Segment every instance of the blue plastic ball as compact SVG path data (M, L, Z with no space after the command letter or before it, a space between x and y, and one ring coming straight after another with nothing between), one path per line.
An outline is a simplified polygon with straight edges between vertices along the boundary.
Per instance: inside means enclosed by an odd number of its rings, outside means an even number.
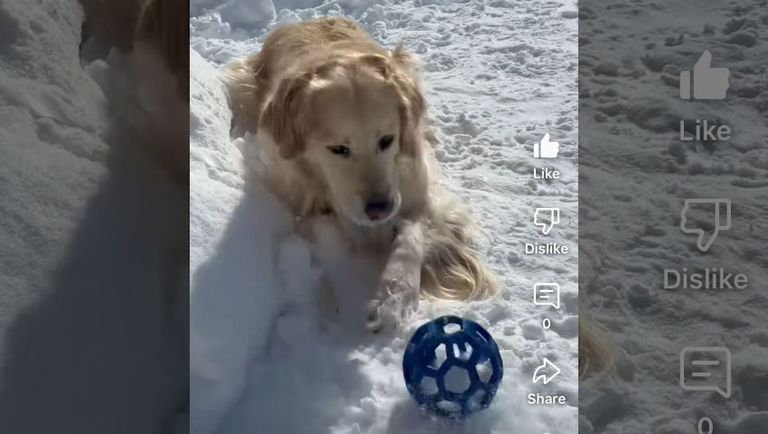
M496 393L501 382L503 373L503 364L497 344L486 330L475 322L454 316L443 316L420 326L411 338L404 354L403 363L404 378L409 393L421 406L438 415L451 418L463 418L474 412L488 407Z

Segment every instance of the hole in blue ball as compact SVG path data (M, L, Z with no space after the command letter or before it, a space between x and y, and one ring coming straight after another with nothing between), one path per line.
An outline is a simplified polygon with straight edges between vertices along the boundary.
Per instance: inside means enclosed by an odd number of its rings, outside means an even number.
M471 385L471 380L469 374L466 369L458 366L453 366L444 374L445 388L448 392L459 393L463 393L468 390Z
M443 329L446 334L453 334L458 332L462 330L462 326L459 324L453 323L449 323L444 325Z
M475 411L479 410L483 408L483 403L486 393L484 390L478 390L472 395L467 402L467 406L470 411Z
M433 377L425 376L421 380L419 388L421 392L427 395L432 395L437 394L439 390L436 381Z
M445 412L452 414L459 414L461 411L461 405L457 402L446 400L440 400L436 405L437 408Z
M459 360L464 361L468 361L473 353L473 349L469 342L463 342L463 350L459 345L455 343L452 345L453 353L454 357Z
M475 367L478 376L483 383L488 383L493 374L493 367L489 359L484 361L478 362Z
M438 370L447 359L448 358L446 344L442 343L435 348L434 353L434 359L430 365L433 369Z

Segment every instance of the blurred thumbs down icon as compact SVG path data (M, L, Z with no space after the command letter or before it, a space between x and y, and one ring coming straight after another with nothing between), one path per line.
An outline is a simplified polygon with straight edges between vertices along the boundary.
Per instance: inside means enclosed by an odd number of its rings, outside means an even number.
M726 347L686 347L680 354L680 385L683 390L694 391L709 391L716 392L725 398L730 398L732 389L731 354Z
M731 228L731 203L730 199L688 199L684 201L681 213L681 220L680 227L682 232L688 234L694 234L698 235L696 244L699 250L703 252L708 251L717 238L720 232Z

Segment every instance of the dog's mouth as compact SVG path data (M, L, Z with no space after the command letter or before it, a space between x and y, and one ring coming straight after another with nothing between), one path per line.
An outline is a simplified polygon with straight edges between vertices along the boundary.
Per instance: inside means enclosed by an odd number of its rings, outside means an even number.
M402 200L399 193L392 198L374 198L363 203L362 207L362 212L345 213L354 223L360 226L371 227L380 225L388 222L398 213Z

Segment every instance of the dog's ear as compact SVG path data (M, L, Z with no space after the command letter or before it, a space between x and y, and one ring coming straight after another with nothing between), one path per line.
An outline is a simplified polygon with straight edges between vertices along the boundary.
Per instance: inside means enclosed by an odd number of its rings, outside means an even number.
M414 157L420 153L423 139L426 110L425 99L418 85L415 59L405 50L401 44L392 52L391 79L397 88L400 95L400 141L401 151L407 155Z
M358 59L363 64L369 66L373 68L377 71L386 79L390 79L391 73L391 61L387 57L377 54L365 54Z
M306 119L307 115L307 90L312 77L310 73L303 73L291 78L287 78L280 83L277 90L262 112L260 120L259 127L268 132L278 147L281 157L288 159L293 158L305 150L306 131L307 125Z

